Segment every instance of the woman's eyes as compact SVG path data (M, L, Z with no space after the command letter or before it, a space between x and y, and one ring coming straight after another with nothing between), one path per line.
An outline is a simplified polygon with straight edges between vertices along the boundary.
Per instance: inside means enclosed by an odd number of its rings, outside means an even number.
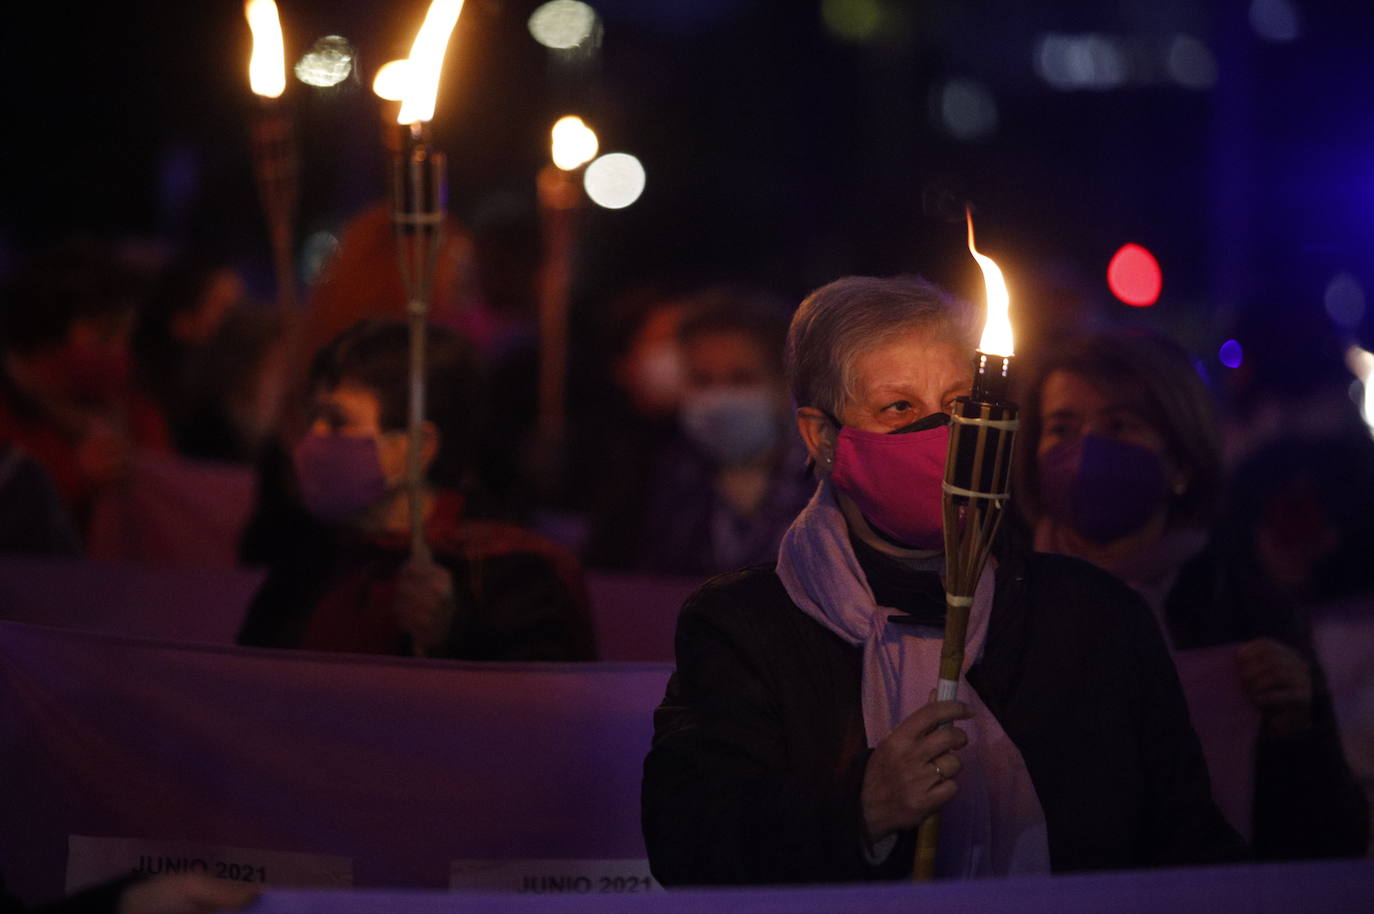
M1042 435L1049 438L1063 438L1068 437L1075 432L1075 428L1068 423L1061 422L1047 424L1042 431Z
M885 412L890 412L899 414L907 412L912 408L912 404L908 401L904 400L899 400L887 405L883 408Z

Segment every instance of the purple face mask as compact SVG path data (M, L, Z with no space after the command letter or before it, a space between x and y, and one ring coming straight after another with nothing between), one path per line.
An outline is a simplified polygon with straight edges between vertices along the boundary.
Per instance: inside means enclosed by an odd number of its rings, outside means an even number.
M387 489L374 438L366 436L324 435L306 435L295 450L293 456L304 505L312 514L330 524L346 520L382 498Z
M878 531L895 542L913 548L930 550L943 548L943 521L941 488L951 433L947 423L937 427L908 432L878 433L842 427L837 438L831 481L836 489L852 500L867 521Z
M1042 499L1050 515L1088 540L1098 543L1111 542L1138 530L1166 503L1170 491L1159 456L1146 447L1094 435L1088 435L1056 446L1040 456L1038 463Z

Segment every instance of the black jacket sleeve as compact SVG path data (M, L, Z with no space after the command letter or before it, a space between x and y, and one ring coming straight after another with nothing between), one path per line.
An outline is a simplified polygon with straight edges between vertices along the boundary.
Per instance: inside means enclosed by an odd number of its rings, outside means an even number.
M859 794L869 752L858 742L855 753L837 753L828 772L817 754L791 744L797 728L788 726L797 695L780 694L771 645L786 651L790 632L765 632L775 607L741 605L707 586L688 601L680 617L677 635L678 668L654 717L655 737L645 764L642 796L644 833L654 876L665 885L855 881L883 874L869 867L864 854ZM900 847L888 857L889 865L910 864L910 847ZM825 730L826 708L816 708L818 729Z

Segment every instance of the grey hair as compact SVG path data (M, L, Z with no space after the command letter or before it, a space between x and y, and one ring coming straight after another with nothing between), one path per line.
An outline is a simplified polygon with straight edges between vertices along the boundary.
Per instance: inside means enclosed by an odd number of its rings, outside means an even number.
M791 322L786 343L786 370L789 387L796 406L811 406L837 419L853 395L855 362L862 353L912 329L928 329L957 344L967 343L971 353L975 340L974 317L969 306L918 275L887 278L853 276L838 279L812 292L800 305Z

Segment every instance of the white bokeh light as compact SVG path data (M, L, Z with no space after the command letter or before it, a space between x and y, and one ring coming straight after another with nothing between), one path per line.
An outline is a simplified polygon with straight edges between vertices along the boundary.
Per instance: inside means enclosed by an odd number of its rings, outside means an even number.
M1045 33L1037 40L1034 56L1035 70L1051 87L1062 90L1079 90L1084 89L1103 90L1117 88L1127 81L1128 65L1124 54L1116 41L1108 36L1091 33L1076 35L1057 33Z
M1366 296L1362 284L1349 272L1340 272L1328 282L1324 295L1325 310L1334 322L1345 329L1354 329L1362 322L1366 308Z
M607 209L621 209L633 204L641 196L646 184L645 170L638 159L626 153L611 153L595 159L586 169L583 182L585 191L595 204Z
M318 88L333 87L345 81L352 73L355 56L353 48L347 40L340 36L330 35L319 39L310 50L295 64L294 73L298 80L307 85Z
M1248 13L1249 22L1255 33L1265 40L1277 43L1284 43L1296 40L1301 33L1301 22L1298 10L1290 0L1252 0Z
M938 108L941 125L952 137L967 141L982 139L995 132L998 121L998 111L995 99L983 84L973 80L957 78L947 82L938 93Z
M1203 42L1192 36L1184 34L1178 34L1171 39L1167 52L1165 61L1167 70L1171 78L1178 84L1191 89L1210 89L1216 85L1218 73L1215 57Z
M1356 377L1361 386L1362 400L1360 404L1362 417L1373 435L1374 433L1374 355L1357 345L1351 345L1346 353L1346 362L1349 369Z
M552 49L565 50L578 47L595 33L598 25L598 16L592 7L578 0L552 0L537 8L531 15L527 23L530 33L539 44Z

